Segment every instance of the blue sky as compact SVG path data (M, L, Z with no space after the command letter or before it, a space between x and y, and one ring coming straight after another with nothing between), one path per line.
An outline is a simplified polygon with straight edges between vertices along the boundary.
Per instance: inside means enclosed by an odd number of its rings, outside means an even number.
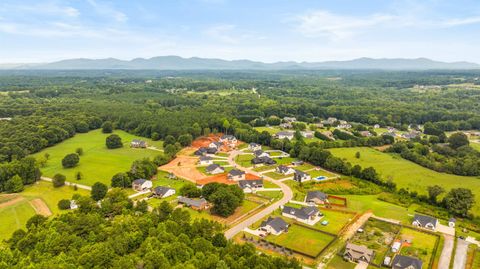
M53 61L68 58L104 58L111 57L127 59L165 55L191 56L230 59L249 59L269 62L280 61L310 61L343 60L361 57L388 58L411 58L424 57L445 61L469 61L480 62L480 2L476 0L443 1L439 0L414 1L410 0L381 1L375 0L259 0L255 1L245 0L119 0L115 1L91 0L0 0L0 63Z

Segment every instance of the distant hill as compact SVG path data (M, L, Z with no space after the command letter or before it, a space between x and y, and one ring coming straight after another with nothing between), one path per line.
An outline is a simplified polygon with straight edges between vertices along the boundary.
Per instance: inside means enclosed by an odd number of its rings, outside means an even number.
M308 62L286 62L266 63L248 60L226 60L194 57L190 58L184 58L177 56L160 56L147 59L142 58L138 58L128 61L113 58L99 59L71 59L43 64L28 64L14 67L14 69L51 69L55 70L106 69L129 69L138 70L142 69L161 70L283 70L306 69L368 69L391 70L423 70L444 69L449 70L472 69L480 69L480 65L475 63L467 62L443 62L431 60L426 58L408 59L384 59L362 58L352 60L344 61Z

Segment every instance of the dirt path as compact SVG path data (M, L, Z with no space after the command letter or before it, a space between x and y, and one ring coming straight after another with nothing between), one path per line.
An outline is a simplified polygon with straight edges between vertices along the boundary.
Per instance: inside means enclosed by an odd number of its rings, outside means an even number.
M457 246L455 255L454 260L453 269L464 269L466 264L467 259L467 255L468 247L469 243L461 239L457 239Z
M361 216L353 223L351 224L341 236L341 238L347 240L351 238L357 231L358 229L362 227L367 220L373 215L373 212L369 210L369 211L366 212Z
M25 198L21 196L18 196L14 198L2 203L0 203L0 208L3 208L13 205L22 201L26 199Z
M450 264L451 258L453 252L455 236L447 235L444 234L445 242L444 240L444 245L440 258L438 265L438 269L448 269Z
M31 206L35 209L36 213L44 216L48 216L52 215L52 213L49 208L42 199L38 198L37 198L30 201Z

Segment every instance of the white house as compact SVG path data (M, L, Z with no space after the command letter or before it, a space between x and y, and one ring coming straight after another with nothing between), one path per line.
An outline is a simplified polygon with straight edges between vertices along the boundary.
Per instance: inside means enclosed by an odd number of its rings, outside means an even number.
M165 198L174 195L176 192L176 190L172 188L160 186L153 188L153 195L158 198Z
M144 179L137 179L132 182L132 188L137 191L144 191L152 188L152 185L153 187L152 181Z
M289 140L293 139L294 137L294 132L290 131L281 131L275 134L275 138L280 139L285 139L285 138Z
M313 225L320 220L323 216L318 209L314 206L303 207L299 209L294 207L284 206L282 210L282 216L283 216L294 219L297 221L310 225Z
M206 167L206 172L213 175L218 174L224 173L225 171L225 169L224 168L217 164L212 164Z
M249 150L255 152L253 151L261 150L262 148L260 144L254 143L250 143L248 147Z
M395 241L392 245L391 250L392 252L396 253L400 251L401 246L401 242L399 241Z
M254 152L255 157L257 158L270 157L270 154L261 150L258 150Z
M212 142L207 146L210 148L214 148L218 150L223 146L223 143L221 142Z
M237 142L237 140L235 136L231 135L223 135L220 139L219 141L223 143L224 142L228 143L229 144L236 144Z
M253 193L257 191L258 189L262 189L263 187L263 179L259 179L255 180L242 180L238 181L238 185L244 192L245 193Z
M412 223L413 226L426 229L435 231L438 223L438 221L437 219L433 217L416 214L414 215L414 219Z
M314 132L312 131L302 131L300 132L303 137L308 138L313 138L314 136Z
M281 165L276 168L276 172L277 172L284 175L289 175L294 173L296 171L292 168L284 165Z
M208 165L213 164L213 159L211 157L207 156L201 156L199 159L199 164L202 165Z
M245 180L245 176L246 176L245 172L237 169L232 169L228 174L228 176L227 176L229 180L239 181L240 180Z
M303 182L310 180L311 180L311 176L308 174L304 172L299 170L295 170L294 177L293 179L298 182L300 183Z
M78 206L75 200L70 200L70 209L75 210L73 209L78 209Z
M259 231L265 232L268 234L278 235L287 230L289 226L287 222L285 222L282 218L278 217L273 218L269 217L268 219L262 222L260 226Z

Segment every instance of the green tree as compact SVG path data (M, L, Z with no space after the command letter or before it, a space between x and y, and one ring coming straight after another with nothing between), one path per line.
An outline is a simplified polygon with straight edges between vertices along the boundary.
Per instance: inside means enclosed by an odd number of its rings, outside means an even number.
M183 134L185 135L182 135L178 137L178 141L181 145L181 146L185 147L190 145L192 143L193 139L192 135L188 134Z
M62 166L65 168L70 168L74 167L78 164L80 159L78 154L74 153L70 153L72 154L67 154L62 160Z
M108 149L114 149L123 147L123 144L121 139L120 136L119 136L115 134L111 134L113 135L109 135L106 139L106 145Z
M438 185L434 185L432 186L428 186L427 189L429 197L430 202L434 204L438 203L437 202L437 197L441 194L445 192L445 189L442 187Z
M52 183L55 188L57 188L65 185L66 178L67 177L62 174L57 173L57 174L54 175L52 179Z
M450 146L450 147L456 149L462 146L468 145L469 143L468 137L463 133L459 132L453 134L448 138L448 142Z
M102 128L102 132L105 133L112 133L113 129L113 124L109 121L107 121L103 123L101 127Z
M188 183L181 187L179 191L180 195L187 197L193 198L200 197L202 194L202 190L198 188L193 184Z
M93 184L91 191L91 198L96 201L98 201L104 198L108 191L108 187L104 184L100 182L97 182Z
M70 200L66 199L63 199L58 202L58 208L62 210L65 210L70 209Z
M129 176L125 173L124 173L121 172L114 175L111 180L111 187L113 187L126 188L131 186L131 180Z
M79 147L80 148L77 148L75 152L80 156L84 155L83 154L83 148Z
M4 188L6 192L11 193L17 193L23 191L24 187L23 181L21 177L19 175L15 175L12 177L7 181L6 182Z
M228 134L228 131L231 126L230 122L226 119L223 121L222 127L223 127L226 134Z
M450 190L444 198L443 202L446 208L452 213L459 216L466 217L469 211L475 203L475 199L474 195L470 189L462 188L455 188Z
M77 180L81 180L83 178L83 174L79 171L75 174L75 179Z
M355 154L355 158L359 159L361 155L360 152L357 151Z
M231 192L226 188L220 188L211 195L210 200L213 204L212 211L215 214L225 217L229 216L234 213L235 209L241 204L241 200L237 196Z

